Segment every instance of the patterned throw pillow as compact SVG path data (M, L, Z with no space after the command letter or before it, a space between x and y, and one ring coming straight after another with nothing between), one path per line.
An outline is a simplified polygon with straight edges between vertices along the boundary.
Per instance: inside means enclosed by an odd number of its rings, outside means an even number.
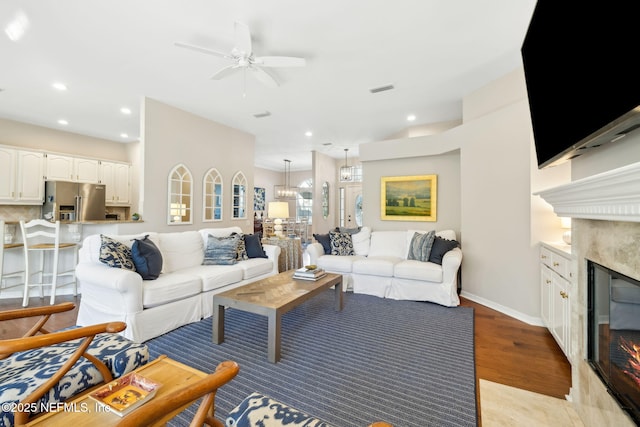
M240 261L249 259L246 248L246 245L243 234L239 234L234 232L230 235L238 235L239 237L237 249L237 260Z
M120 268L127 270L136 271L135 266L133 262L131 249L124 244L104 235L100 235L101 239L100 253L99 260L103 263L111 267Z
M429 257L431 253L434 242L435 236L435 231L433 230L427 233L423 233L415 232L412 238L409 249L407 257L408 260L416 260L420 261L425 262L429 261Z
M237 263L237 249L240 238L239 239L239 234L234 233L232 236L216 238L209 233L204 256L203 265L231 265Z
M331 254L334 255L346 256L347 255L355 255L351 235L347 233L343 233L335 231L330 231L329 234L330 238L331 250Z

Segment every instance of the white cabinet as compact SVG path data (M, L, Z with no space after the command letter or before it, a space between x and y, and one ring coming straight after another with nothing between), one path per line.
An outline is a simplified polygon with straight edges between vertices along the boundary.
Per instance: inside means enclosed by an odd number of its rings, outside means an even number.
M567 248L557 245L542 243L540 248L541 290L541 318L567 357L570 358L571 350L571 295L573 287L574 267L571 255Z
M43 179L44 157L43 153L0 147L0 203L5 204L41 204L44 200L44 186Z
M98 183L100 178L99 171L99 161L94 159L76 158L69 156L48 153L46 156L46 180L57 180L72 181L94 183Z
M106 188L106 205L129 205L130 201L130 164L113 162L101 161L100 170L100 183L105 184Z

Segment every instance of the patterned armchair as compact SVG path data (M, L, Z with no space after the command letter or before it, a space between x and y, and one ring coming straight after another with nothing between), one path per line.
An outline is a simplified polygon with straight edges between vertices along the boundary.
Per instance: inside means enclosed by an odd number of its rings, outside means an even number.
M56 405L92 387L106 383L145 364L149 358L147 346L134 343L116 334L127 327L122 321L82 327L74 327L50 333L44 326L52 314L74 309L73 303L63 303L58 305L12 310L0 312L0 321L40 316L40 320L21 338L0 340L0 403L2 407L0 414L0 426L21 425L29 421L31 417L50 408L57 409Z

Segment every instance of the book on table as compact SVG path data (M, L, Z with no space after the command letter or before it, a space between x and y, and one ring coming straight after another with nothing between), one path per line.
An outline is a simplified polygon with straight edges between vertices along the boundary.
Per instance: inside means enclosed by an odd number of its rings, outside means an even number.
M304 268L297 269L294 273L292 277L300 279L313 280L317 279L325 275L326 273L323 268L308 269Z
M148 401L155 395L160 384L155 382L136 373L130 373L100 388L89 395L93 399L106 408L110 412L122 417Z

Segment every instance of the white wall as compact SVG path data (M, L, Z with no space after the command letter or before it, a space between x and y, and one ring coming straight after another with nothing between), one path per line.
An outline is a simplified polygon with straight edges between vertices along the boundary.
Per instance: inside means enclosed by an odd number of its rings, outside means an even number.
M255 139L253 135L219 124L149 98L145 98L143 105L142 146L143 150L141 168L143 174L144 192L140 209L144 222L138 226L148 230L175 232L210 227L238 226L248 233L252 233L253 225L254 149ZM193 177L193 225L167 225L167 202L168 174L174 167L181 163L188 167ZM202 182L205 172L214 166L223 176L223 221L202 223ZM231 179L237 171L242 171L248 180L247 219L237 220L231 219Z

